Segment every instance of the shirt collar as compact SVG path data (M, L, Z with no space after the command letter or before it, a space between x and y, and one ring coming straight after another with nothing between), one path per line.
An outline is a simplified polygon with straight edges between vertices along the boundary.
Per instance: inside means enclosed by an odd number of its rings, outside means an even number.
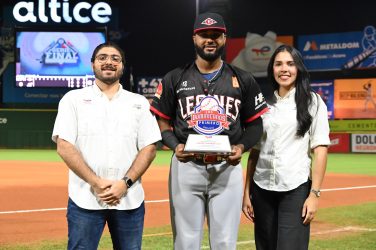
M282 97L278 94L278 90L275 90L274 93L275 96L278 102L279 101L285 99L290 99L290 97L294 97L296 90L295 86L294 88L293 88L283 97Z
M93 86L93 88L94 94L100 97L103 96L103 93L96 83ZM120 84L118 84L119 86L118 90L114 96L113 97L113 98L117 98L120 94L123 88L124 87Z

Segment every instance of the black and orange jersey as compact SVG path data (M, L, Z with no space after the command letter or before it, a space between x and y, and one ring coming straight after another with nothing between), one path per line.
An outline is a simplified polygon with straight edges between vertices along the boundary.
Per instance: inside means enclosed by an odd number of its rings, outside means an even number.
M180 143L185 143L189 134L194 134L198 133L207 135L216 134L228 135L230 140L231 144L237 144L242 135L243 129L245 124L251 122L261 116L267 109L266 103L262 94L259 86L251 74L245 71L223 62L222 66L212 80L206 80L199 71L195 63L192 63L184 67L177 68L167 73L160 83L151 104L151 111L163 118L169 120Z

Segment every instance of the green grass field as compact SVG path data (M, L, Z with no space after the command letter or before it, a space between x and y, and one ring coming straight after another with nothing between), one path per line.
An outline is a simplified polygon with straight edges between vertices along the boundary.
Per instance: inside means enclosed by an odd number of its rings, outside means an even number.
M376 176L376 154L329 154L328 157L327 172L334 173L363 174ZM62 161L57 154L55 150L28 150L24 149L20 150L12 150L0 149L0 160L10 160L33 161ZM153 166L169 166L172 153L172 151L158 151L156 158L153 162ZM242 158L242 165L245 169L247 163L248 153L245 153Z
M345 234L341 234L333 232L322 235L311 234L310 249L319 250L323 249L328 250L371 250L375 249L376 243L376 203L369 203L360 205L332 208L327 208L319 210L316 220L327 223L338 229L349 227L355 228L359 231L350 231ZM166 226L157 228L147 228L144 230L143 245L142 249L149 250L165 250L172 249L172 236L170 227L167 224ZM48 250L52 249L57 250L62 249L66 249L66 240L62 241L46 241L28 244L19 244L15 243L11 245L2 245L0 248L4 250L35 250L43 249ZM254 243L253 228L251 223L240 226L237 249L242 250L250 250L255 249ZM112 249L111 237L105 233L100 242L99 249L108 250ZM207 238L207 231L205 230L204 240L202 245L202 249L209 249Z
M329 232L322 235L311 234L310 249L343 250L352 250L357 249L368 250L375 249L376 243L376 203L368 203L359 205L320 209L315 220L319 223L324 223L329 225L335 229L356 229L341 233ZM329 154L327 172L334 173L360 174L376 176L376 154ZM172 249L172 237L170 225L154 228L144 228L143 249L157 250ZM61 161L55 150L4 150L0 149L0 161L8 160L41 161ZM61 241L53 241L33 242L26 244L19 244L15 242L10 245L0 245L0 249L8 250L61 249L66 249L66 240ZM238 240L238 249L255 249L252 223L248 223L240 225ZM168 166L171 158L171 151L158 151L157 156L153 163L153 166ZM101 240L99 249L112 249L112 243L109 235L105 233ZM209 249L206 230L202 249ZM247 154L242 159L243 166L246 166Z

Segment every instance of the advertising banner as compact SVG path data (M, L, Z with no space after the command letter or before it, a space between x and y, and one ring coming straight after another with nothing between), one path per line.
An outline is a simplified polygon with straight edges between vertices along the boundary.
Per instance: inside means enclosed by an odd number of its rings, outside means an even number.
M335 105L334 110L334 115L335 119L343 119L376 118L376 78L372 78L368 79L340 79L334 81L334 101Z
M305 64L309 71L316 71L336 70L358 68L372 68L376 67L376 28L370 25L365 27L362 31L338 33L322 34L298 36L297 39L297 49L301 52Z
M140 77L136 78L137 86L137 93L138 93L144 96L148 99L151 99L154 95L155 94L159 83L162 79L162 77L149 77L145 76L147 77Z
M226 41L226 61L231 64L249 72L251 72L254 76L258 77L262 77L266 76L266 70L271 56L274 52L277 47L283 44L293 45L293 36L277 36L275 32L269 30L265 35L261 35L256 33L252 33L248 32L245 38L228 38Z
M376 134L352 134L351 142L351 146L352 152L361 152L372 153L376 153Z
M350 134L346 133L330 133L330 136L331 144L329 147L328 151L331 153L349 153L350 151Z
M363 131L376 131L376 119L368 119L366 120L333 120L329 121L330 131L333 132L337 132L341 131L345 132L358 131L358 132Z
M311 83L311 86L314 91L321 96L322 99L325 103L327 107L328 113L328 119L334 119L334 85L333 81L322 81L318 82L315 82Z

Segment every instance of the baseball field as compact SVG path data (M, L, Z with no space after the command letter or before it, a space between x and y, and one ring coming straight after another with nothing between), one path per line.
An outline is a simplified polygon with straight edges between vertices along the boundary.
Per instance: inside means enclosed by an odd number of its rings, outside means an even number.
M68 170L54 150L10 150L0 149L0 249L66 249L67 233L66 215ZM310 249L375 249L376 243L376 154L329 154L327 173L323 184L319 211L311 227L311 236ZM171 156L171 151L158 151L157 157L142 179L146 194L146 205L145 228L143 238L143 249L172 249L172 236L169 217L168 182L169 161ZM238 249L254 249L253 224L242 217L238 240ZM113 249L107 228L106 228L100 244L100 249ZM209 249L206 231L201 249ZM242 161L246 166L247 154ZM186 212L195 213L188 208Z

